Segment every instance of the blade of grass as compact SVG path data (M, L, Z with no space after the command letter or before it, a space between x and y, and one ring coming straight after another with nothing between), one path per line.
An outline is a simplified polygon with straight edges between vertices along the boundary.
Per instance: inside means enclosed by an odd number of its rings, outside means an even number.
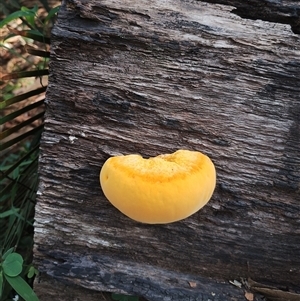
M27 8L26 6L22 6L21 9L21 11L30 13L29 15L22 17L23 22L26 21L30 28L31 28L35 29L36 27L35 20L37 17L38 6L35 4L33 8Z
M47 69L42 69L40 70L24 71L8 74L4 75L2 78L2 80L7 80L20 78L33 77L38 77L42 76L49 75L49 70Z
M0 102L0 110L5 108L12 104L22 101L30 97L38 95L45 92L47 88L47 86L45 86L25 93L17 96L15 96L11 98Z
M19 35L33 40L39 42L50 45L50 38L46 37L41 33L39 31L33 30L17 30L8 26L8 28L10 31L11 32L15 34L15 35Z
M36 160L38 157L38 155L39 144L37 145L29 151L16 162L10 166L6 170L5 168L1 168L0 173L1 171L1 180L4 180L2 179L7 178L11 180L15 180L9 177L11 176L9 176L17 167L21 166L22 162L29 159L32 155L33 156L35 157L31 160ZM0 195L3 195L5 192L6 191L1 191ZM37 154L33 154L36 152ZM28 188L27 186L26 188Z
M45 24L54 17L55 14L59 11L60 7L60 5L56 7L55 7L50 10L48 14L44 20L44 24Z
M23 17L25 18L33 14L33 12L29 11L23 11L19 10L19 11L14 12L8 16L5 17L0 23L0 28L1 28L9 23L14 20Z
M44 125L43 124L25 133L18 136L17 137L6 142L1 145L0 146L0 151L2 151L15 144L22 141L23 140L28 137L36 134L41 131L42 131Z
M7 47L5 44L1 43L0 42L0 47L3 48L12 55L26 61L29 65L32 65L32 63L28 58L23 55L20 54L16 49ZM6 39L7 39L12 36L16 36L17 35L13 34L6 37Z
M14 178L7 177L7 178L12 181L1 191L0 203L2 204L0 207L1 208L2 206L2 212L5 204L7 207L8 201L9 200L13 199L11 197L13 193L13 189L15 184L19 184L20 185L19 189L20 192L24 191L25 193L29 191L32 193L35 193L35 190L34 190L30 187L27 185L23 183L18 180L12 179ZM33 204L35 204L35 199L31 198L29 198L28 201ZM30 169L36 168L37 166L37 164L33 164L33 167ZM17 202L17 198L15 201ZM19 199L21 196L20 194L20 196Z
M50 57L50 53L49 51L45 51L32 48L28 46L25 46L26 51L30 54L35 55L41 57L49 58Z
M44 7L47 12L51 11L50 10L50 8L47 0L40 0L40 1Z
M12 113L7 115L0 118L0 125L12 120L17 117L29 111L42 105L43 105L44 101L45 100L40 100L40 101L33 103L25 107Z
M31 149L27 151L23 151L18 154L12 154L9 156L13 156L13 159L7 158L3 161L1 166L0 167L0 172L1 172L3 177L5 177L9 175L12 171L14 169L18 166L21 165L22 161L28 160L27 159L31 156L33 156L34 152L38 152L39 144L35 144ZM15 162L14 163L10 163L11 160ZM14 161L17 160L16 162ZM2 179L1 177L0 180Z
M28 180L27 176L30 169L26 172L25 170L24 174L19 176L17 180L13 183L12 192L9 202L6 206L10 207L14 206L18 208L22 208L21 215L18 214L12 215L7 220L0 220L0 226L2 221L6 222L6 231L3 246L4 244L4 249L13 245L17 245L19 241L22 234L22 230L24 229L24 223L26 225L29 214L31 213L35 203L31 201L35 195L35 192L37 188L38 182L38 178L37 173L30 182L30 189L24 190L22 191L20 184L24 181L24 179ZM32 225L29 221L28 225Z
M0 218L4 218L14 214L17 212L15 211L20 211L20 209L16 208L12 207L14 208L11 208L11 209L4 212L0 213Z
M0 141L6 138L29 125L33 123L34 121L39 119L43 117L44 113L45 112L40 112L42 113L37 114L30 118L24 121L13 127L8 129L3 132L0 133Z

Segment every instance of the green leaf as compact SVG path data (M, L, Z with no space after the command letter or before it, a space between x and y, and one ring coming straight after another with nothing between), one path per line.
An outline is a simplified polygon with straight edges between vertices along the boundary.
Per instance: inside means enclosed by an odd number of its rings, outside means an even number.
M41 2L41 3L44 7L47 12L51 11L50 10L50 9L49 5L48 0L42 0L38 1Z
M37 160L36 152L39 146L39 144L32 148L32 149L27 151L24 155L20 153L19 156L15 157L13 157L14 164L10 165L9 163L4 161L5 164L3 168L0 165L0 171L3 177L9 177L10 174L24 162L29 159L29 160L33 161ZM1 191L0 192L0 202L1 204L2 195L4 195L6 191L11 193L11 187L6 186L8 187L6 188L5 188ZM12 156L13 154L9 155Z
M4 212L0 213L0 218L4 218L9 216L12 215L13 215L19 211L19 209L11 208L13 209L8 210Z
M11 32L15 35L19 35L33 40L36 41L47 44L50 44L50 38L47 37L42 33L37 30L16 30L10 27L9 28L10 32Z
M36 5L32 8L31 9L26 7L27 6L22 6L21 9L21 11L28 12L29 12L34 15L36 15L36 14L38 10L38 6L35 4Z
M37 30L30 30L26 32L28 33L24 33L24 35L20 34L23 36L33 40L36 41L50 45L50 38L48 38L42 33Z
M28 271L27 276L30 280L35 274L35 268L32 266L31 266Z
M12 253L15 249L15 247L13 247L11 248L4 253L2 257L4 259L6 259L7 256Z
M32 28L36 28L35 21L36 15L37 17L37 12L38 8L36 4L32 9L30 9L26 7L21 7L21 11L30 13L24 17L31 27Z
M4 276L7 281L16 292L26 301L40 301L33 290L24 279L19 276L14 277L10 277L5 274L4 275Z
M21 11L17 11L11 14L4 19L0 22L0 28L1 28L10 22L16 19L24 17L25 18L30 15L32 14L32 12L26 11L25 11L19 10Z
M60 7L60 4L59 6L52 8L49 12L47 16L44 21L44 23L46 23L59 11Z
M3 271L5 276L15 277L19 275L22 271L23 267L23 259L21 255L17 253L12 253L7 256L2 265Z
M27 276L30 280L33 276L38 275L39 272L38 271L34 266L30 266L29 270L28 271Z
M3 272L4 271L0 270L0 300L2 300L3 285Z

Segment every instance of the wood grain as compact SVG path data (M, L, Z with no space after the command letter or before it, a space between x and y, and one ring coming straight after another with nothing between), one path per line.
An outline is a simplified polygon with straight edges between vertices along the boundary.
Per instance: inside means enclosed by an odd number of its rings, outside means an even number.
M300 277L300 222L299 218L300 142L300 59L299 36L292 32L289 25L258 20L243 19L232 12L235 7L196 1L105 1L68 0L64 3L52 36L51 74L47 96L47 111L40 158L40 184L35 227L35 261L42 271L55 280L93 290L118 291L144 296L150 300L240 300L243 292L223 282L249 276L256 281L297 288ZM216 166L218 177L217 187L212 199L202 210L184 221L165 225L145 225L131 221L111 206L104 196L99 185L99 170L109 155L138 153L146 157L172 152L179 148L200 150L210 156ZM195 281L198 286L194 288L189 287L189 281Z

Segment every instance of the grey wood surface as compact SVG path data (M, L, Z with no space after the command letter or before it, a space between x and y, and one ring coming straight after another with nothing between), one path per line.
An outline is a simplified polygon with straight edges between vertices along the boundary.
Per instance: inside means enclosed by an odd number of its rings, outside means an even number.
M300 184L300 84L300 38L292 30L289 22L272 22L242 18L233 12L236 7L198 1L69 0L64 2L52 35L49 88L47 94L47 111L40 158L40 184L36 209L34 261L46 276L45 283L57 283L51 287L58 292L59 283L95 291L110 291L141 295L150 300L242 300L244 291L229 284L229 280L251 277L256 281L295 289L299 288L300 270ZM146 157L172 152L181 148L201 151L210 156L217 168L217 187L211 200L203 209L186 220L166 225L146 225L135 222L122 215L104 197L99 184L99 174L102 164L110 155L138 153ZM300 5L292 1L284 1L284 5L299 13ZM43 285L43 276L35 286L38 291ZM266 7L272 1L263 1Z

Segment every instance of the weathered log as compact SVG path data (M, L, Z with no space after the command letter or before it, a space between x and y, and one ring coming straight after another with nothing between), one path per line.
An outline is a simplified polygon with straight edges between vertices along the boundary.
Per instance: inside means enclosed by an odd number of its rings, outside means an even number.
M260 20L273 22L291 25L291 28L294 33L300 33L300 16L299 3L296 1L291 1L269 0L250 0L246 1L232 0L208 0L205 2L211 3L215 3L229 5L233 6L234 8L231 12L236 14L243 18L247 18L255 20L260 19Z
M243 291L228 284L228 280L250 277L256 281L295 289L299 288L300 270L300 184L300 84L299 36L292 32L289 25L258 20L243 19L232 12L235 7L196 1L147 1L67 0L63 5L52 36L51 75L47 96L47 111L40 158L40 184L35 227L35 261L41 271L48 276L35 285L37 291L52 285L51 301L60 284L90 290L91 294L84 290L87 300L93 300L94 291L111 291L139 295L152 300L242 300ZM212 200L202 210L186 220L166 225L147 225L134 222L121 214L104 197L99 184L99 170L109 156L117 154L139 153L146 157L174 151L179 148L199 150L209 155L217 166L218 182ZM286 0L284 5L292 7L299 12L300 5Z

